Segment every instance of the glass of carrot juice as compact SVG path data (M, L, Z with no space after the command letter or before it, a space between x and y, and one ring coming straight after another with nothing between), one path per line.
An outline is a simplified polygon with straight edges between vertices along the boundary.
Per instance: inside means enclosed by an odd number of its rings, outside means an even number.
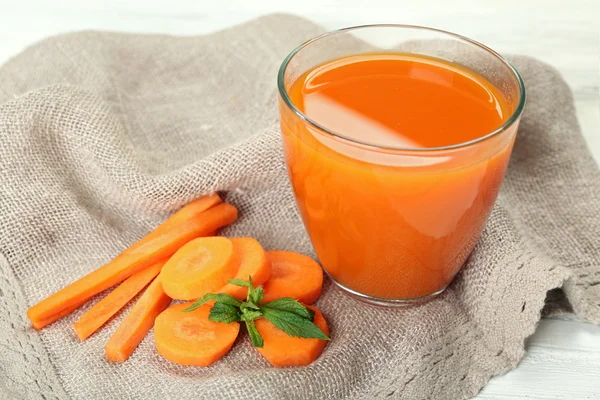
M322 35L297 47L284 60L278 74L280 121L287 167L300 214L320 262L333 281L344 290L368 302L384 305L408 305L426 300L443 292L459 271L474 247L492 209L505 173L525 101L525 89L519 73L500 55L483 45L462 36L430 28L399 25L373 25L347 28Z

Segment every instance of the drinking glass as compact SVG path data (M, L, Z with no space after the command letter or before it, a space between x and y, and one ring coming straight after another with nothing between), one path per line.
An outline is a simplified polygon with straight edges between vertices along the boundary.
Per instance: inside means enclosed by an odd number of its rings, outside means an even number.
M525 88L519 73L502 56L485 46L462 36L431 28L403 25L372 25L347 28L321 35L297 47L283 61L278 76L280 122L287 168L300 214L320 262L333 281L345 291L365 301L377 304L402 306L424 301L442 293L459 271L476 244L494 204L506 170L525 101ZM326 62L345 57L373 53L407 53L445 60L475 72L493 84L505 98L510 116L497 129L467 142L436 148L402 148L354 139L311 120L291 99L289 92L296 79L304 73Z

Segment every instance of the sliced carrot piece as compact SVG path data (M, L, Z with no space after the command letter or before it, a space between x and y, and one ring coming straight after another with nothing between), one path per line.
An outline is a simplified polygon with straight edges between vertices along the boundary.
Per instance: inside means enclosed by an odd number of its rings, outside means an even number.
M235 276L236 279L247 280L251 275L254 286L259 286L266 282L269 278L271 274L271 265L270 261L267 257L265 251L257 240L252 238L233 238L231 240L235 251L239 258L239 267ZM244 300L247 296L248 287L241 287L228 283L217 292L230 294L240 300Z
M29 309L27 313L30 320L39 323L51 322L65 315L65 310L69 309L73 310L76 305L80 306L93 296L115 285L135 273L171 256L183 245L193 239L205 235L233 222L237 219L237 209L230 204L222 203L198 214L195 218L190 219L172 227L161 235L150 235L150 239L143 239L108 263L43 300Z
M223 357L231 348L239 332L240 326L239 322L225 323L212 321L208 319L212 305L206 304L189 313L181 311L190 306L192 302L181 304L173 305L159 315L156 319L154 327L154 336L158 353L166 359L180 365L195 366L208 366Z
M152 327L157 316L169 306L171 300L164 292L158 278L153 281L135 304L106 344L105 349L106 356L108 360L116 362L122 362L127 360Z
M73 326L76 333L80 340L85 340L103 325L140 292L156 277L162 268L165 262L161 262L136 273L129 277L103 299L95 305L78 319Z
M263 318L255 320L255 324L264 341L264 346L257 349L266 360L275 367L305 366L310 364L318 358L327 344L326 340L310 338L301 338L291 336L278 328L269 321ZM316 308L312 306L307 307L315 311L314 324L318 326L328 337L329 335L329 329L326 321L321 312Z
M264 302L272 301L278 298L290 297L306 304L312 304L318 299L321 293L323 280L323 272L319 264L308 256L293 252L283 251L268 251L267 256L271 262L271 278L263 285L264 291Z
M180 248L165 264L159 277L162 283L165 293L174 299L183 300L189 300L198 298L209 292L215 292L226 284L227 280L234 276L239 264L239 258L235 252L232 241L224 237L207 237L193 240Z

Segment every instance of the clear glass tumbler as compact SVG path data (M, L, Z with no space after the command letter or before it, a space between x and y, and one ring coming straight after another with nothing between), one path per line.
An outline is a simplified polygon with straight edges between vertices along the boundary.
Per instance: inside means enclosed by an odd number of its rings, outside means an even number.
M492 209L504 176L525 102L525 87L517 71L500 55L483 45L462 36L430 28L401 25L374 25L348 28L321 35L297 47L284 59L278 74L280 121L289 176L303 221L320 261L332 280L344 290L368 302L385 305L408 305L426 300L442 292L457 274L473 249ZM385 52L422 55L448 61L478 73L494 85L506 99L510 115L500 127L474 140L449 146L430 148L396 148L349 138L342 132L336 132L309 119L291 99L288 91L300 75L328 61L361 54Z

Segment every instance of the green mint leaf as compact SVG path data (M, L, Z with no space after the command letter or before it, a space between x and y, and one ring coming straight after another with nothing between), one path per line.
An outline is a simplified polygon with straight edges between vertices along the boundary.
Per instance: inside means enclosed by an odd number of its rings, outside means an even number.
M246 325L252 345L257 348L261 348L265 345L263 339L255 325L254 320L249 320L251 321L246 321Z
M247 309L242 312L241 319L243 321L252 321L258 318L262 317L262 312L254 310Z
M223 303L217 302L211 309L209 315L209 320L217 322L229 323L241 320L238 309L234 306Z
M250 293L248 297L250 302L256 305L260 304L264 297L264 293L263 288L262 286L259 286Z
M323 333L323 331L307 318L298 315L292 312L279 310L266 307L260 307L264 317L279 329L294 337L307 338L315 338L325 340L331 340L328 336Z
M243 287L249 287L250 285L250 283L241 279L229 279L228 282L236 286Z
M296 300L286 297L287 298L282 298L260 305L261 309L268 309L291 312L301 317L308 319L312 322L314 319L314 311L308 308Z
M182 311L185 312L190 312L198 308L204 304L209 301L214 300L218 303L221 303L236 307L239 307L242 303L234 297L228 294L218 294L208 293L199 299L195 301L192 305Z
M251 302L243 302L240 306L240 308L243 312L245 308L246 309L260 310L259 306Z
M248 288L247 297L246 301L249 303L252 303L253 293L255 290L255 288L254 288L251 275L249 275L248 284Z

